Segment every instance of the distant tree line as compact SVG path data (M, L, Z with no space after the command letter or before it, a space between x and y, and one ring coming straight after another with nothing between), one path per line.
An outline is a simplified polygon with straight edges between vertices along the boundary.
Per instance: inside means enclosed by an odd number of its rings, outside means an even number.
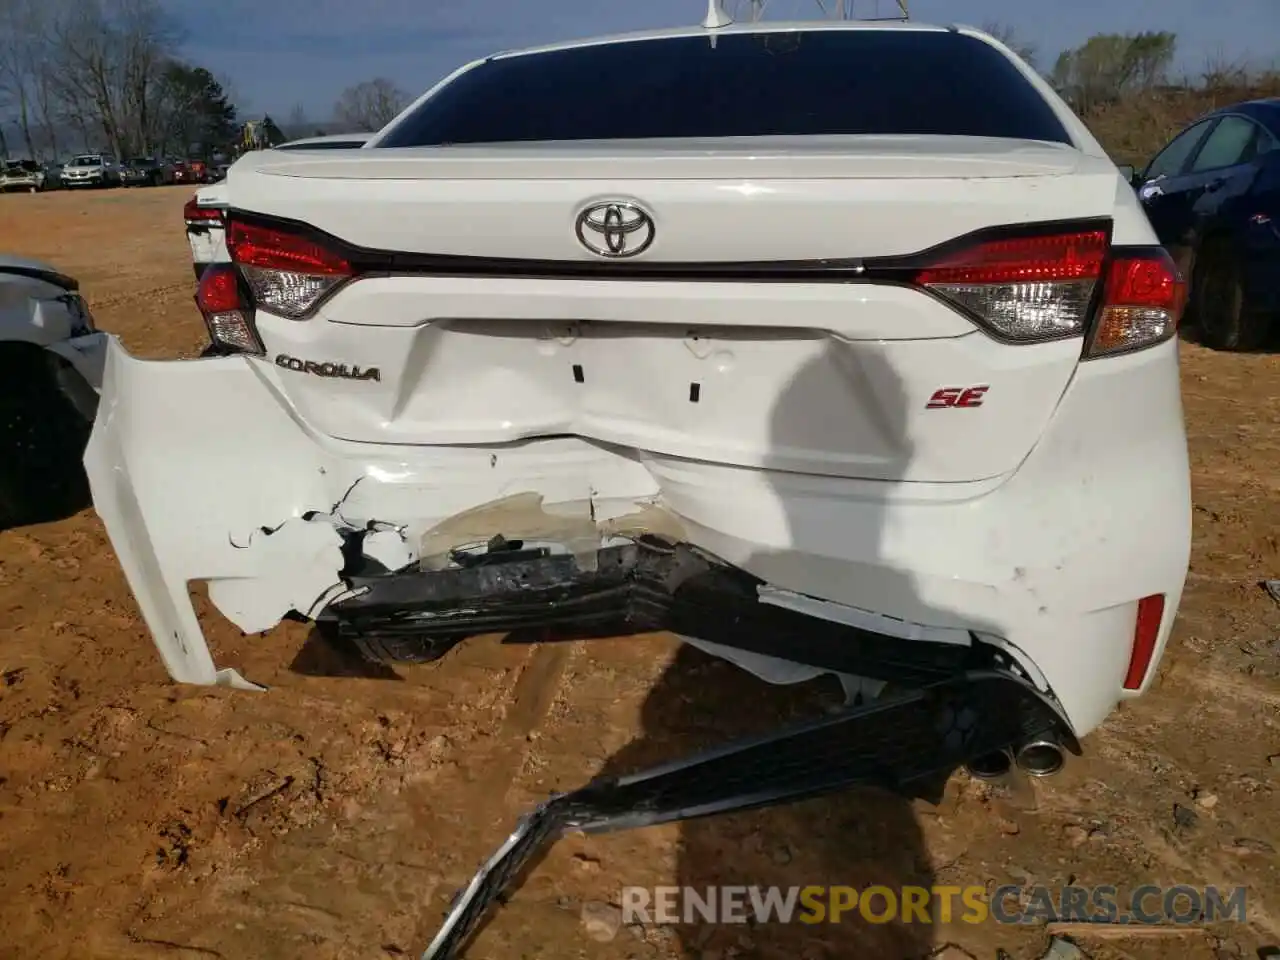
M120 157L171 153L206 155L222 151L236 139L236 109L225 86L206 69L178 57L182 36L177 25L157 0L0 0L0 156L20 155L53 160L79 150L100 150Z
M342 91L331 109L331 121L319 121L313 118L302 104L295 105L288 114L282 128L289 139L347 133L370 133L379 131L400 113L411 101L412 97L389 79L378 77L351 86Z
M123 156L170 152L208 154L229 150L238 140L237 112L228 86L205 69L179 57L182 33L158 0L0 0L0 158L18 154L55 159L70 150L101 149ZM983 28L1040 71L1087 122L1147 95L1223 89L1280 88L1280 75L1210 58L1199 76L1172 78L1178 37L1169 31L1094 35L1081 45L1062 51L1047 70L1038 60L1038 51L1007 25L992 22ZM294 108L282 128L289 139L328 132L376 132L406 108L412 97L387 78L379 77L347 87L332 105L332 122L314 122L300 105ZM1142 117L1154 137L1155 127L1181 121Z
M1047 70L1038 62L1036 48L1021 39L1013 29L1004 24L992 23L983 28L1043 74L1054 87L1081 115L1156 91L1235 89L1280 83L1280 73L1275 69L1252 68L1244 62L1232 62L1220 56L1207 57L1199 73L1174 76L1178 39L1174 32L1152 31L1124 34L1095 34L1079 46L1062 51Z
M1208 58L1198 75L1174 77L1173 72L1177 49L1176 33L1153 31L1126 34L1096 34L1078 46L1062 51L1048 67L1040 61L1037 48L1006 24L991 22L982 28L1039 71L1087 122L1093 114L1157 91L1170 95L1182 91L1280 87L1280 72L1254 69L1217 58ZM332 109L332 132L378 131L394 118L412 98L386 78L376 78L345 89ZM292 136L316 135L321 126L311 121L301 107L295 107L286 128Z
M1158 31L1094 35L1078 46L1062 51L1047 69L1036 60L1036 51L1005 25L987 25L986 30L1041 72L1082 118L1115 161L1142 166L1182 127L1212 109L1243 100L1280 94L1280 69L1231 61L1219 55L1207 57L1197 71L1175 73L1178 39L1175 33Z

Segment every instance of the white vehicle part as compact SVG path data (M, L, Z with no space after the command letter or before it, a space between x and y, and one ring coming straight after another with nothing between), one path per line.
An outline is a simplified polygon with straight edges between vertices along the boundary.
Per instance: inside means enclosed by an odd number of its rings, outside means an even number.
M1190 544L1189 473L1181 413L1176 342L1079 366L1043 434L1022 463L999 477L951 483L857 480L713 463L570 436L451 446L360 443L335 439L317 431L291 397L284 380L295 375L266 361L239 357L163 363L134 359L111 340L101 408L85 458L94 500L170 675L183 682L245 684L237 673L215 668L187 593L189 582L205 580L221 610L255 631L286 606L313 611L343 590L332 536L334 518L396 530L410 546L452 518L517 495L534 495L548 505L601 504L612 518L656 509L678 521L685 539L783 590L916 623L1003 637L1037 666L1081 736L1099 724L1121 699L1141 692L1122 689L1133 643L1139 598L1158 593L1166 597L1150 679L1169 635L1186 573Z
M187 218L185 224L187 237L197 278L202 273L204 268L213 263L229 263L230 259L226 244L225 221ZM216 210L225 213L228 200L226 180L198 188L193 197L196 207L202 211Z
M1118 172L1110 159L1088 155L1067 144L962 136L839 136L835 137L765 137L736 140L680 140L475 147L370 149L302 154L268 152L239 161L228 173L227 197L233 209L292 218L304 210L309 224L359 247L405 252L578 262L595 260L576 240L571 218L588 201L633 196L654 212L658 232L644 259L686 263L840 259L914 253L986 226L1113 215Z
M1041 434L1081 358L1076 339L1010 349L936 294L891 283L757 282L458 276L443 268L433 275L372 275L344 284L306 320L285 319L260 302L254 321L268 356L283 364L336 363L378 373L376 380L294 375L281 381L291 403L312 427L337 439L400 444L502 443L560 433L717 463L878 480L961 482L1001 476L1018 466ZM333 155L259 157L230 171L236 209L267 216L305 209L310 225L360 247L447 256L534 258L554 270L597 260L575 237L573 218L593 197L634 197L653 213L657 237L636 264L844 260L914 254L988 228L1033 221L1114 220L1116 244L1151 243L1146 222L1118 205L1115 165L1060 144L980 138L922 137L763 138L749 145L691 141L534 147L362 150ZM940 415L928 403L940 388L985 386L989 399L980 416ZM782 391L806 398L787 407L841 412L780 425L769 409Z

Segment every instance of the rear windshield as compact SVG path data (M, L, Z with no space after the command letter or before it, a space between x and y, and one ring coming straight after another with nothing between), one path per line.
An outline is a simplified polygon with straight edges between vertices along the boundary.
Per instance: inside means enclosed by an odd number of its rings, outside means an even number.
M99 166L102 162L101 157L97 156L81 156L73 159L72 166Z
M962 135L1072 142L1054 112L1009 59L982 40L947 31L857 29L715 34L611 43L489 60L463 73L397 123L379 146L398 147L499 142L824 135Z
M274 149L280 150L314 150L337 149L354 149L362 147L366 141L362 140L341 140L339 141L319 141L315 142L307 141L283 144Z

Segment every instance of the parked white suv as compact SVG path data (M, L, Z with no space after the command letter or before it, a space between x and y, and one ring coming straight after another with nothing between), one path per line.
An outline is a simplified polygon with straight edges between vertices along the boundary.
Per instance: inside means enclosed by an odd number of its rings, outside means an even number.
M122 182L122 170L118 162L113 156L105 154L86 154L75 157L61 169L61 180L65 187L101 187L120 186Z
M507 53L468 65L426 94L359 151L250 153L228 172L227 263L205 270L197 297L219 359L142 361L111 345L101 413L86 457L96 503L170 675L182 682L248 684L232 669L215 667L187 594L190 581L207 580L212 603L248 634L295 615L385 661L421 662L473 634L507 632L538 641L667 630L779 683L828 671L876 700L816 725L655 775L571 795L577 825L649 822L808 795L859 781L901 786L969 761L990 772L1013 752L1031 773L1050 773L1123 700L1148 688L1170 632L1188 568L1191 513L1176 334L1185 288L1123 176L1052 88L1004 46L978 30L910 24L828 22L682 29Z

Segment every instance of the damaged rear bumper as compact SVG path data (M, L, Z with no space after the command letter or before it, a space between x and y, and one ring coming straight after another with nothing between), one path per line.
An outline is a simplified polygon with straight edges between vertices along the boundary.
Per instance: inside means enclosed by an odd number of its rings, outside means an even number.
M333 631L417 642L509 629L574 633L637 632L660 626L707 645L826 670L923 683L974 666L974 650L993 651L1055 697L1080 735L1100 723L1120 698L1139 596L1165 592L1168 632L1185 572L1186 532L1154 507L1151 486L1136 476L1107 491L1108 512L1095 510L1103 461L1118 447L1113 436L1095 457L1087 447L1095 425L1132 393L1132 377L1099 373L1072 405L1091 423L1054 426L1017 474L969 483L884 483L808 476L698 462L563 436L492 445L426 446L356 443L318 434L290 398L286 370L243 356L160 363L132 358L112 339L108 343L101 404L85 460L96 506L170 676L181 682L254 687L233 670L214 665L188 595L191 581L206 581L214 605L247 634L266 630L294 610ZM478 551L497 536L547 550L506 562L533 563L546 591L501 605L458 601L492 599L497 567L458 563L457 550ZM1185 476L1185 450L1157 448L1144 461L1157 476ZM1130 521L1123 537L1115 536L1114 515ZM1092 487L1069 472L1091 472ZM1049 494L1060 509L1044 511ZM1174 502L1186 493L1170 484Z

